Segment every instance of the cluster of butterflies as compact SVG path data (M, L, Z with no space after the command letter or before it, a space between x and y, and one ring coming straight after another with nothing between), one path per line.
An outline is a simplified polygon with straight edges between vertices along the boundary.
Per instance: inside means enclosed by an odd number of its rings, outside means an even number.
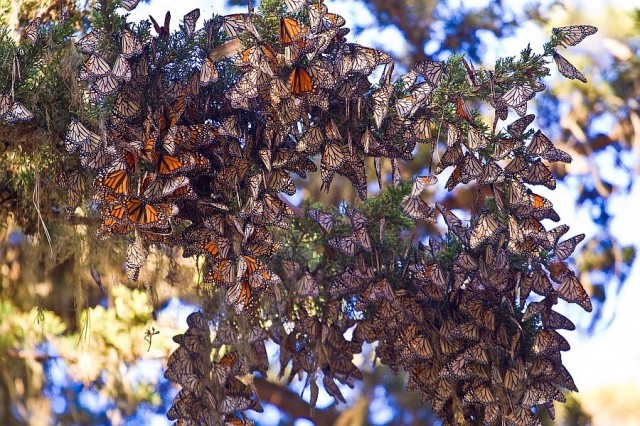
M362 374L352 363L352 354L361 352L363 342L377 343L376 354L382 363L397 371L401 368L409 373L408 390L422 392L422 397L445 422L455 423L461 413L467 420L482 415L486 424L538 425L537 407L544 404L553 418L553 401L564 401L563 389L577 390L572 378L562 363L560 353L569 349L569 344L556 330L576 328L570 320L552 309L560 298L571 299L569 288L579 289L581 306L591 309L588 298L565 260L577 243L556 243L550 262L545 264L532 253L527 258L509 248L509 236L506 226L500 237L484 239L472 248L470 242L477 227L466 225L445 207L437 204L436 209L443 214L450 230L447 236L430 238L428 245L420 245L414 252L387 257L383 253L384 220L370 224L363 213L351 207L345 207L346 222L330 213L312 209L307 213L320 227L335 252L325 252L329 257L344 256L344 269L332 272L310 267L300 261L283 260L279 271L285 288L296 298L324 299L326 308L320 314L303 306L275 340L280 344L282 369L291 360L289 380L302 372L306 372L314 395L314 381L323 376L324 389L338 400L343 400L341 393L326 379L327 375L350 387ZM425 182L417 182L412 189L413 196L425 187ZM551 246L558 236L551 232L543 236ZM344 339L345 332L354 326L352 338ZM334 236L345 233L344 222L351 230L348 236Z
M169 358L165 376L169 380L182 386L168 412L168 419L179 420L181 424L238 426L255 424L245 418L235 415L239 412L249 409L262 413L262 408L259 403L253 386L245 384L241 379L247 372L259 371L265 374L268 367L267 354L264 345L265 334L263 330L255 328L258 332L248 336L247 344L251 346L253 358L243 357L236 351L229 351L218 357L217 361L211 361L211 354L213 350L219 351L221 346L235 343L236 336L231 334L229 330L219 330L212 342L209 323L203 312L194 312L187 317L188 330L183 334L174 336L174 341L180 345Z
M184 16L180 31L171 33L169 12L161 26L151 17L155 37L142 26L126 24L110 33L92 31L75 44L85 58L77 76L90 104L108 110L104 124L73 119L65 136L65 150L78 156L78 166L61 172L57 183L69 193L69 212L83 201L86 174L93 175L93 201L100 214L99 237L130 236L126 267L129 278L136 281L151 244L183 247L185 256L205 256L205 281L225 290L227 303L238 311L255 312L265 299L280 303L288 290L301 299L328 297L323 317L302 310L288 326L268 334L282 347L282 368L292 361L291 376L308 372L313 396L318 392L317 378L322 376L325 389L337 399L344 400L336 383L352 385L363 376L351 360L365 342L379 341L377 356L394 370L403 367L410 373L409 389L419 389L444 420L460 410L470 420L481 410L488 423L537 424L531 407L564 399L559 388L576 388L559 355L569 346L556 330L574 325L552 309L559 297L591 310L591 302L566 260L584 236L559 241L569 228L563 225L547 231L541 220L560 220L550 203L525 185L556 186L546 161L571 162L571 156L555 147L542 132L527 130L534 117L526 114L527 102L544 87L540 82L516 83L514 77L474 70L463 60L472 93L490 93L497 119L506 120L511 109L521 116L498 134L487 135L462 96L445 96L453 70L444 62L424 61L392 82L393 62L386 53L346 41L345 19L330 12L322 1L284 0L289 13L277 17L277 38L268 34L271 20L252 12L212 18L197 31L198 8ZM399 207L412 219L435 223L437 211L444 216L448 229L447 239L434 239L414 258L382 260L376 245L384 233L384 223L370 224L365 214L352 207L345 209L350 235L332 234L336 217L316 209L308 212L327 235L328 250L346 259L347 267L331 276L291 260L271 269L268 263L279 247L269 227L287 228L295 212L279 195L296 193L292 173L304 178L319 166L323 189L328 190L335 174L346 176L364 200L367 195L366 158L372 158L378 183L382 184L382 159L390 160L394 186L400 181L399 160L410 161L417 143L438 144L442 129L446 148L434 174L454 166L446 189L475 181L490 202L466 224L443 206L431 206L422 199L422 191L437 182L435 176L419 176ZM245 424L238 412L258 408L252 389L236 377L249 372L266 370L265 334L251 332L252 355L231 351L213 363L208 355L214 347L237 345L233 331L211 340L208 323L202 314L193 314L186 334L176 338L180 346L170 359L166 377L183 386L168 416L192 423ZM0 118L10 123L30 119L32 114L8 95L0 96ZM556 44L575 45L597 30L589 25L554 29ZM585 80L578 70L554 50L549 52L565 77ZM199 46L187 60L174 51L181 42ZM382 67L379 85L370 83L371 73ZM393 286L389 273L401 276L404 287ZM131 11L139 1L123 0L120 5ZM351 341L343 334L357 323ZM537 302L528 301L531 291L542 298ZM358 320L353 312L368 313ZM380 238L371 234L378 225Z

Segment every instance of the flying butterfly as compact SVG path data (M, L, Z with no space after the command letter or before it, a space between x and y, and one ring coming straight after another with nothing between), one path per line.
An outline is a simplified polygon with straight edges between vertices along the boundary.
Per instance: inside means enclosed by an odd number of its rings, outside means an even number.
M189 37L193 35L195 31L195 27L198 20L200 16L200 10L201 9L197 8L184 15L183 21L184 25L184 30L187 36Z
M125 10L130 11L131 11L136 8L140 1L141 0L122 0L120 4Z
M561 55L554 49L552 52L553 58L557 66L560 73L564 76L569 79L577 79L586 84L587 80L583 74Z
M594 26L588 25L573 25L571 26L561 27L553 29L553 35L561 39L561 44L566 45L574 46L578 44L588 36L596 33L598 29Z
M167 39L170 33L169 24L170 26L171 15L169 11L165 15L164 22L161 27L150 14L149 17L153 25L156 32L161 39Z

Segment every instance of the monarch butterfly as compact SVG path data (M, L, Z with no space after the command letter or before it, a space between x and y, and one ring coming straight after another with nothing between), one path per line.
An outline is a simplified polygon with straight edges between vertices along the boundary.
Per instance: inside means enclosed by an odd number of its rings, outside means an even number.
M143 53L143 48L141 42L137 38L133 32L127 29L123 29L121 33L121 53L124 57L129 59L139 55ZM145 64L145 62L140 62L140 64ZM142 68L146 70L146 66Z
M576 303L586 311L591 313L592 305L589 296L573 272L569 272L562 281L557 290L559 296L568 302L572 303Z
M93 54L98 43L99 39L94 32L89 32L75 43L79 49L81 53L86 54Z
M167 368L165 371L164 375L166 379L176 383L180 374L194 374L194 364L185 348L179 347L170 355L167 364Z
M527 189L522 183L515 179L509 180L509 189L508 204L513 207L525 206L528 205L529 199Z
M415 197L419 196L427 187L435 185L437 182L437 176L418 176L414 181L410 195L410 196Z
M387 114L388 105L390 97L393 92L393 85L386 85L374 92L372 96L373 106L373 111L374 121L378 130Z
M118 83L109 70L109 74L101 77L97 78L92 86L92 89L96 90L98 95L101 100L103 96L107 96L112 94L116 92L119 86Z
M39 17L27 22L29 23L25 26L24 33L25 36L30 43L35 44L38 39L40 34L39 31L42 24L42 19Z
M576 79L586 83L587 81L583 74L568 61L562 56L554 49L552 52L553 58L557 66L560 73L564 76L569 79Z
M415 64L414 70L419 74L424 77L427 82L434 88L439 85L445 70L445 66L443 62L425 61Z
M391 57L387 54L378 50L351 43L343 44L343 48L338 54L336 58L338 73L342 76L353 73L368 75L379 65L392 63Z
M421 220L425 221L429 223L435 223L436 219L435 218L434 210L423 200L417 196L405 196L401 203L401 207L404 214L413 219L417 220Z
M313 91L313 82L308 72L300 66L296 66L292 71L289 78L289 84L291 93L295 94L299 94Z
M4 118L10 109L13 103L13 101L11 95L7 93L3 93L1 94L0 95L0 117Z
M344 165L347 160L348 151L348 147L344 146L341 146L336 143L327 143L323 149L322 154L321 165L324 170L333 171L340 169Z
M543 185L550 189L555 189L556 185L556 181L555 178L550 171L548 167L541 162L538 161L534 163L522 173L522 177L525 182L530 184L537 185Z
M325 32L342 27L346 24L345 18L338 14L332 13L325 13L320 22L318 26L314 26L314 32ZM338 31L336 37L344 37L349 31L349 29L342 29Z
M459 272L463 272L474 271L478 269L478 262L468 253L462 253L457 256L454 262L454 272L458 273Z
M183 29L188 37L192 36L195 31L195 26L200 16L200 10L201 9L197 8L184 15L183 21L184 25Z
M358 246L354 237L349 236L347 237L335 237L329 240L329 245L339 250L344 254L349 256L353 256L357 252Z
M520 138L528 126L532 123L535 118L535 114L530 114L516 120L507 126L507 132L515 139Z
M518 175L522 173L522 171L526 169L528 165L527 160L521 156L517 156L509 162L504 169L505 174L512 177Z
M562 27L552 29L553 35L559 38L562 45L566 46L567 45L574 46L578 44L585 38L588 36L596 33L598 29L594 26L588 25L574 25L570 26Z
M319 290L317 282L314 276L309 273L310 272L305 272L300 279L297 280L296 285L296 292L298 296L303 297L317 297L319 294Z
M310 209L306 212L312 219L318 223L325 232L330 233L334 223L334 219L333 215L314 209Z
M467 147L471 150L474 151L480 148L487 148L488 140L481 129L471 126L468 133L468 137L466 143Z
M245 25L244 14L232 14L224 16L223 21L223 27L228 36L232 38L238 37L241 33L245 31Z
M120 2L120 6L122 6L125 10L130 11L131 11L136 8L140 0L123 0Z
M244 308L248 306L251 298L251 287L247 280L242 280L237 282L228 289L226 295L226 300L229 304L233 305L237 312L241 312Z
M295 184L289 175L285 170L281 169L276 169L266 174L265 178L266 182L266 187L271 190L278 192L283 192L286 194L291 196L295 194L296 190Z
M559 161L560 162L570 163L572 161L572 157L566 152L556 148L550 140L539 130L537 130L533 137L533 138L527 149L530 154L538 156L549 161L555 162Z
M91 132L74 117L68 127L65 137L65 146L68 152L73 152L85 145L89 144L89 149L85 148L84 151L89 152L95 151L99 147L100 141L99 136L92 132Z
M460 183L465 179L465 177L462 171L463 169L463 162L460 162L455 168L449 178L445 184L445 189L451 191ZM436 169L436 174L438 171Z
M453 165L458 165L462 160L464 156L461 146L458 142L448 147L447 148L434 172L435 174L439 174L446 168Z
M499 233L500 227L496 219L488 214L483 214L478 218L470 236L470 247L473 249L477 248L480 244L487 240L492 240L496 238L498 233Z
M94 53L85 61L84 66L84 70L86 74L87 78L97 78L105 76L111 73L111 68L107 62L101 57L97 54Z
M132 73L131 72L131 68L126 58L123 54L119 54L113 66L112 73L115 78L119 80L127 81L127 82L131 80Z
M140 198L132 197L126 203L129 220L135 224L144 226L149 225L155 225L162 219L161 214L156 207L147 202L143 202Z
M290 12L295 13L299 12L307 3L307 0L284 0L285 4Z
M478 182L485 184L500 183L504 181L503 170L495 161L490 161L483 167L483 173Z
M160 26L151 15L149 17L153 25L155 30L158 34L161 39L167 39L170 33L169 24L170 26L171 15L168 10L165 16L163 26Z
M507 106L513 108L515 111L523 105L526 112L526 102L534 98L536 92L533 87L527 84L520 84L512 87L508 90L500 97L499 101L504 103ZM523 116L524 114L518 114Z
M560 335L556 330L544 329L537 332L532 345L531 350L532 355L537 356L544 356L556 351L566 351L570 349L570 346L566 339Z
M531 280L531 289L540 295L545 296L549 294L553 287L547 275L543 270L539 269L535 269L530 276Z
M202 69L200 75L200 83L202 86L206 86L216 82L219 76L214 62L208 58L206 58L203 64Z
M473 120L468 106L462 97L457 97L456 100L456 112L459 117L467 121L472 122Z
M531 412L530 409L518 406L514 406L511 413L507 416L503 417L506 424L519 425L532 426L540 424L538 417Z
M467 403L473 403L485 405L494 402L495 400L493 393L489 387L483 384L474 381L474 384L468 392L463 396L463 401Z
M94 186L100 187L102 186L107 188L117 194L129 194L129 182L130 178L125 161L118 159L100 173L99 173L94 182Z
M185 199L195 197L188 178L184 176L176 176L168 179L157 179L148 186L143 192L144 197L151 200L157 200L165 197L169 197L173 200L178 199Z
M521 146L524 143L515 139L504 139L504 138L497 141L494 147L493 158L496 160L500 160L505 158L512 152Z
M554 249L554 253L559 260L564 260L568 258L573 252L578 244L585 238L585 234L578 234L578 235L557 244Z
M416 119L413 123L411 128L413 136L417 141L422 142L430 141L432 138L431 126L432 124L431 120L425 116L421 116Z
M255 422L245 418L241 419L237 417L233 416L229 417L228 415L225 419L225 421L224 425L227 426L254 426Z
M63 188L67 189L68 193L68 205L67 210L73 210L81 203L84 192L84 182L80 173L78 170L73 170L66 172L61 172L58 176L58 184ZM0 206L2 203L0 199Z
M549 308L546 313L542 315L542 320L544 325L549 328L556 330L557 329L563 329L571 331L575 329L575 324L567 318L559 313Z
M184 171L185 165L181 160L181 159L175 156L164 154L160 154L162 155L157 155L156 161L156 165L157 171L160 175L171 175L178 171Z
M292 18L286 17L281 17L280 20L279 40L282 45L286 46L291 44L299 40L308 34L308 29L304 25Z
M138 281L139 272L147 257L148 252L144 245L143 241L139 234L136 232L134 237L129 243L127 250L126 271L128 279L132 281Z
M478 341L480 338L480 327L473 322L468 322L457 325L452 331L451 334L455 337L466 340L474 341Z
M21 102L15 101L6 113L2 116L8 124L12 125L18 122L23 121L28 121L34 118L34 114L27 110Z
M484 173L484 169L482 165L478 159L468 151L461 163L461 170L463 177L462 182L467 183L478 178Z

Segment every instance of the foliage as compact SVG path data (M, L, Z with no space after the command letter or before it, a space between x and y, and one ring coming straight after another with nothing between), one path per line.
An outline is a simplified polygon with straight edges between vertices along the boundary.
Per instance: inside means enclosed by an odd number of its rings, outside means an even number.
M126 268L129 279L136 281L152 246L182 248L184 256L202 256L203 310L188 316L188 331L173 338L181 346L170 356L165 377L183 386L167 416L196 424L242 423L247 409L262 409L247 375L267 374L266 340L279 344L281 376L306 380L314 407L321 387L338 401L346 401L337 383L352 386L364 377L352 359L365 342L377 342L376 356L394 371L407 370L409 383L447 424L538 424L536 414L544 405L553 417L553 400L564 401L563 389L577 390L560 357L570 347L556 329L574 329L572 322L552 309L561 298L591 312L592 302L566 261L584 235L559 241L569 228L564 224L548 231L541 220L560 220L550 203L526 185L556 188L548 162L568 163L572 160L539 130L528 129L534 117L526 114L528 101L546 88L539 80L550 72L546 65L554 60L565 77L585 81L584 76L556 51L560 46L575 45L597 30L589 26L558 27L540 54L528 47L517 56L501 59L492 70L476 70L459 54L444 62L423 61L392 82L393 61L385 52L345 42L344 18L329 12L323 3L263 1L258 12L212 17L196 32L199 9L184 16L179 31L170 32L171 16L150 23L128 24L119 13L118 2L100 1L92 17L92 31L75 43L79 53L61 46L69 33L63 23L48 43L53 54L44 55L44 30L37 22L22 44L6 40L2 48L13 53L25 71L6 80L20 89L2 96L2 117L8 124L46 129L49 144L31 148L24 158L58 171L57 185L68 192L66 211L72 221L83 215L96 217L99 238L129 237ZM316 171L318 159L323 190L329 191L335 175L345 176L363 202L328 210L317 204L295 209L279 196L296 194L292 173L302 178ZM444 186L449 190L475 180L480 188L467 224L441 204L430 205L422 198L449 165L455 168ZM401 183L400 167L411 160L418 144L429 145L428 170L410 182ZM415 244L416 224L435 224L437 211L444 217L448 233ZM105 337L97 342L118 357L133 342ZM370 198L365 165L372 162L382 193ZM117 304L115 311L94 310L104 325L123 315ZM496 110L493 124L485 123L478 110L489 106ZM383 187L382 161L391 163L390 186ZM78 81L58 79L64 64ZM61 123L68 124L63 143L55 138ZM521 116L501 129L497 124L508 120L510 110ZM23 187L39 187L39 173L26 166L35 182ZM36 202L36 214L23 220L41 220L41 206ZM378 85L369 80L375 70L382 70ZM438 163L433 158L439 145L446 149ZM37 158L38 152L54 156L50 161ZM16 157L9 157L13 167L22 165ZM141 325L145 317L127 319ZM54 206L56 194L43 205ZM123 1L130 9L138 2Z
M64 396L66 388L84 388L85 393L97 392L110 399L119 401L117 410L129 416L140 408L140 404L160 405L160 395L155 393L157 377L135 372L149 367L163 359L175 348L166 337L156 336L149 346L143 339L146 330L152 328L162 328L164 333L171 333L172 326L164 317L155 322L149 318L149 300L144 292L118 287L112 292L115 309L106 310L101 306L84 310L82 314L84 329L72 331L67 329L62 319L50 311L35 308L25 314L7 302L0 303L0 358L5 368L2 377L3 400L8 400L17 412L0 412L3 424L18 424L16 418L30 424L40 423L38 406L42 405L46 396ZM69 398L63 411L58 411L59 419L71 422L91 422L94 416L76 400ZM23 390L5 395L4 390L12 389L14 381L23 383ZM66 376L63 383L54 377L60 376L52 371L65 368Z

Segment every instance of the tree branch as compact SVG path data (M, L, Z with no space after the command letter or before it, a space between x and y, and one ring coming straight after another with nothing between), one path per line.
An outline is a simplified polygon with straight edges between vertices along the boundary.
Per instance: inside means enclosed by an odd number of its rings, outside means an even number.
M296 393L286 388L285 386L270 382L262 377L254 377L254 383L258 396L263 401L274 405L283 411L295 418L303 418L311 421L318 425L333 425L338 418L338 412L332 407L325 409L314 409Z

